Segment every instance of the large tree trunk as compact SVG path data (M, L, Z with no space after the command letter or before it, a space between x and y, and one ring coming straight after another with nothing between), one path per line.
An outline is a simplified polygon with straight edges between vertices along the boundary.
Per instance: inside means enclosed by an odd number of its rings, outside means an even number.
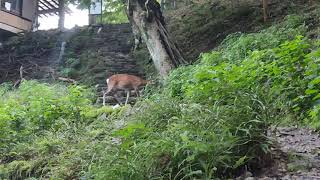
M59 3L59 18L58 27L60 30L64 30L65 14L65 4L64 0L60 0L58 1Z
M141 37L141 38L146 44L152 58L155 66L161 76L163 77L167 76L170 70L176 67L181 64L185 64L187 63L184 59L177 46L171 38L165 26L164 19L160 10L160 5L154 0L128 0L127 14L132 26L136 39Z

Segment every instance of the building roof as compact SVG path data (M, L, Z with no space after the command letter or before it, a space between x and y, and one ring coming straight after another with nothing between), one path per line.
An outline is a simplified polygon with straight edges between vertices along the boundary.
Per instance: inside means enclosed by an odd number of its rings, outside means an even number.
M59 0L38 0L38 15L41 16L54 15L58 15L59 11ZM71 13L71 11L70 9L66 7L65 9L66 13Z

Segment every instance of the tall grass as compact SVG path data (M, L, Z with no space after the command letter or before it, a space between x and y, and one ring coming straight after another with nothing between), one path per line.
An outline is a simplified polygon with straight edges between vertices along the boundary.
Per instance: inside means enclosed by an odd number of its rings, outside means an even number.
M235 178L247 170L254 172L259 168L265 166L269 157L269 147L271 143L266 136L269 125L275 123L309 125L315 128L319 128L320 69L319 65L320 53L319 42L303 37L306 28L299 17L291 16L284 23L255 34L240 34L229 36L217 50L209 53L202 54L197 64L178 68L172 72L161 90L149 95L133 107L125 107L115 110L109 107L98 107L91 105L91 93L85 88L77 86L48 85L30 81L23 82L18 90L10 90L10 85L2 85L0 89L1 98L0 111L0 179L50 178L57 179L197 179Z

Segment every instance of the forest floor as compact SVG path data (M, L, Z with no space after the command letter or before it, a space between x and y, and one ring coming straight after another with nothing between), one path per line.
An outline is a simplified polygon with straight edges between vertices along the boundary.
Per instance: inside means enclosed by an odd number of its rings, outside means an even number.
M320 138L319 133L307 128L291 127L277 127L269 131L268 135L270 139L274 144L274 148L272 150L272 166L261 170L261 173L255 177L249 172L246 173L242 179L250 180L255 179L265 179L298 180L315 180L320 179Z
M137 74L143 74L142 69L130 54L131 44L130 40L131 36L131 31L129 25L123 25L121 31L112 26L105 26L101 34L94 37L92 41L88 41L98 29L84 29L77 33L81 34L70 37L70 42L66 48L66 66L62 72L72 78L77 79L91 77L88 81L96 83L104 83L104 79L110 74L121 71ZM260 10L260 6L253 6L248 9L239 8L219 14L219 10L225 8L225 6L214 4L205 8L206 11L212 12L208 18L199 13L195 14L194 16L186 15L189 11L184 10L185 15L175 16L170 20L168 26L170 30L176 38L178 43L190 61L196 60L200 53L211 50L217 46L228 34L239 31L244 32L255 32L265 27L265 25L262 26L257 14ZM274 127L268 133L268 137L274 144L271 150L273 162L271 166L261 170L257 175L247 171L240 179L281 179L286 180L293 179L320 180L320 134L308 128L296 127ZM31 34L25 38L15 38L10 45L0 50L0 82L4 82L9 80L16 81L19 77L19 68L24 65L26 75L33 79L41 79L45 77L50 78L49 74L54 60L56 60L59 54L61 41L59 34L46 38L47 32L37 34ZM280 19L286 14L289 8L283 2L280 7L278 4L271 4L271 16ZM319 29L315 28L310 32L310 36L318 35ZM319 24L318 20L310 19L309 26ZM124 122L120 121L116 123L115 128L123 127ZM228 17L228 19L216 18L218 15ZM176 22L187 24L184 26L177 26ZM111 140L116 144L120 143L118 139ZM38 43L38 39L42 39L42 43ZM256 26L257 22L260 22L260 26ZM118 59L115 64L113 59ZM107 67L110 72L105 72ZM195 29L189 27L200 27ZM247 27L242 24L249 24ZM238 15L241 11L242 16ZM310 7L305 11L309 11Z

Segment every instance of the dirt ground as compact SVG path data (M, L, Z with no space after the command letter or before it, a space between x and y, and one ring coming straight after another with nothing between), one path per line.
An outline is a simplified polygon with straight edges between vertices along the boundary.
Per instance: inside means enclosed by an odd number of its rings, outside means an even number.
M248 176L243 179L249 180L253 180L257 179L262 180L314 180L320 180L320 137L319 133L307 128L289 127L279 127L269 131L268 135L271 141L275 142L275 147L272 149L274 162L272 166L264 169L260 175L256 177Z

